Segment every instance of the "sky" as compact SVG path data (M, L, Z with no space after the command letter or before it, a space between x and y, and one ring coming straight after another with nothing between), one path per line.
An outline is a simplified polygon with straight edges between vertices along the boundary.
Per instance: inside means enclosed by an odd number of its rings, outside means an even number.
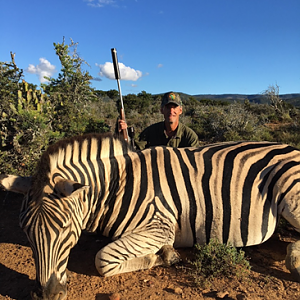
M300 0L111 0L53 0L49 1L27 0L0 0L0 62L10 62L10 52L15 53L15 61L18 67L24 69L25 81L38 85L45 81L44 76L56 78L62 68L54 49L53 43L63 43L70 44L71 39L78 44L77 49L79 56L89 64L85 68L94 79L90 83L96 89L106 91L119 88L114 78L111 49L116 48L121 76L120 84L122 95L137 94L143 91L153 94L175 91L192 95L207 94L261 94L271 86L279 85L279 94L300 93Z

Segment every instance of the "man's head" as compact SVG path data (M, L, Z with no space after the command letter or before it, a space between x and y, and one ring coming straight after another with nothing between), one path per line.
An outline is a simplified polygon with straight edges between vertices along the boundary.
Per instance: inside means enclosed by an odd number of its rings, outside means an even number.
M178 94L173 92L169 92L169 93L164 94L161 105L161 112L164 116L166 124L170 124L170 125L174 124L177 128L179 121L179 117L182 113L182 102L179 95Z
M165 93L162 99L161 106L161 108L166 105L172 103L177 105L178 106L182 106L182 102L180 97L179 94L172 92L167 92L169 93Z

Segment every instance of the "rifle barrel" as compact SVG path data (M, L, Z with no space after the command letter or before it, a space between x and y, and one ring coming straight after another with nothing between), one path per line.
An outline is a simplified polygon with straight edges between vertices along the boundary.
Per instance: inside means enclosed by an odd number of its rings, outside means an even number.
M111 50L113 62L114 70L115 74L115 78L117 81L120 98L121 104L122 109L124 110L124 106L122 96L120 81L121 78L119 68L118 60L117 56L117 52L115 48L112 48ZM125 118L125 115L124 116Z
M124 121L126 121L125 117L125 113L123 101L122 95L120 81L120 77L121 79L119 68L117 56L117 52L115 48L112 48L111 51L113 62L114 70L115 74L115 78L117 81L119 93L121 105L121 116ZM129 143L129 140L128 131L126 128L123 132L124 139Z

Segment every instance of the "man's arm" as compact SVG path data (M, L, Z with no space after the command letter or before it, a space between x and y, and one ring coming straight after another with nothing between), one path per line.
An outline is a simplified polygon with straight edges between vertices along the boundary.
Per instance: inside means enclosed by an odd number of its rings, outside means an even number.
M193 147L198 147L199 145L199 140L197 134L196 136L192 136L190 140L190 146Z
M147 140L147 135L145 131L145 130L139 135L139 139L138 140L134 139L134 145L136 150L142 150L146 148ZM128 128L126 121L120 119L119 118L118 123L119 133L120 131Z
M197 134L190 128L182 124L180 125L183 126L182 131L181 142L179 146L180 147L198 147L199 145L199 139Z

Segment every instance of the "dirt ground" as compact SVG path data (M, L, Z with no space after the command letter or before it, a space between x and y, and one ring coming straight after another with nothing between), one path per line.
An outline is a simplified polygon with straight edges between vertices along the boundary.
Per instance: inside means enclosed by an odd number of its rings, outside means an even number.
M261 245L247 248L246 253L250 260L251 268L250 278L245 281L241 282L236 279L225 279L216 280L209 286L204 289L196 286L187 270L185 258L191 255L191 249L183 249L179 251L183 257L183 261L181 265L168 268L159 267L149 270L130 273L109 278L103 278L98 275L94 266L94 257L96 253L107 241L95 235L83 234L78 243L71 252L68 268L68 300L127 300L150 299L154 300L199 299L235 299L239 300L246 299L300 299L300 284L294 281L284 265L284 260L287 243L300 237L300 235L291 230L276 233L272 239ZM31 251L25 235L19 227L18 216L22 198L16 194L0 191L0 299L30 299L29 295L34 286L35 270Z

